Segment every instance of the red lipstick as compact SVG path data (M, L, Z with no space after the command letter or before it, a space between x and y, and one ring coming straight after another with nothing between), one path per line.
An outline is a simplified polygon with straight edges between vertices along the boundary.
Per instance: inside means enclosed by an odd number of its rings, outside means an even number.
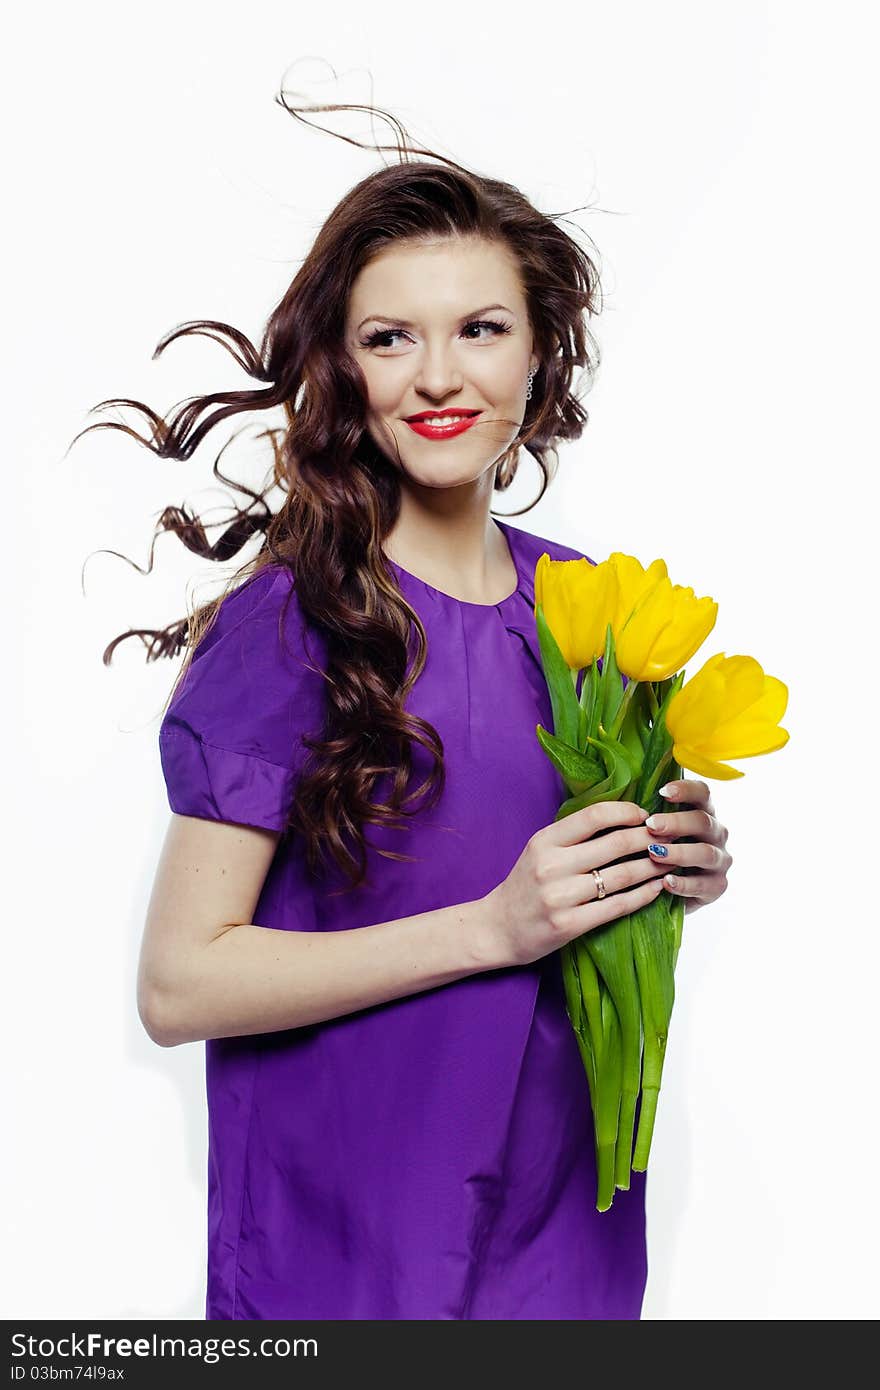
M405 422L420 436L431 439L443 439L457 436L470 427L482 412L476 411L452 410L444 412L434 410L422 412L407 418ZM432 422L437 419L442 419L446 415L458 415L466 417L445 425L437 425Z

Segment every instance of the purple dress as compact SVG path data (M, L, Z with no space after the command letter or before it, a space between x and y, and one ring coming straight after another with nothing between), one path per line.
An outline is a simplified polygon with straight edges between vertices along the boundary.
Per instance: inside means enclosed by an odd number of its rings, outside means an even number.
M639 1319L646 1277L645 1175L636 1173L607 1212L597 1212L593 1129L587 1080L566 1012L558 952L531 964L489 971L310 1026L205 1042L209 1126L207 1319ZM534 620L534 572L540 554L564 561L581 553L499 521L518 573L516 592L493 606L457 600L393 564L402 592L422 619L428 640L427 664L408 698L407 710L432 722L444 744L447 781L442 800L397 831L367 826L369 880L357 891L332 895L348 881L334 865L310 876L298 837L281 837L252 919L256 924L283 930L330 931L373 924L482 897L508 875L532 833L553 821L566 789L535 738L536 723L553 728ZM291 575L275 565L229 595L176 693L159 730L160 755L171 809L178 814L280 830L306 753L298 736L320 731L323 682L308 661L324 662L325 647L311 626L306 649ZM431 764L416 744L414 790ZM388 860L374 852L380 846L415 856L415 862ZM391 783L382 780L373 795L384 798Z

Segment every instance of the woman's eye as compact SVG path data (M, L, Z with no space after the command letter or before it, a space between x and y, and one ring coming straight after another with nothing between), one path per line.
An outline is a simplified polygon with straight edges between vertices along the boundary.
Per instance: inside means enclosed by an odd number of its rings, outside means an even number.
M385 331L378 331L368 337L365 341L364 346L371 347L380 346L385 348L393 345L386 340L400 335L402 330L387 330Z
M402 330L378 330L367 338L363 345L367 347L392 347L395 345L389 340L405 335ZM510 326L499 321L481 320L483 321L471 321L462 328L462 334L467 334L469 329L491 329L491 336L497 336L511 332ZM480 338L470 338L469 341L480 341Z
M492 329L493 336L511 332L510 326L498 321L473 321L466 325L464 331L472 327Z

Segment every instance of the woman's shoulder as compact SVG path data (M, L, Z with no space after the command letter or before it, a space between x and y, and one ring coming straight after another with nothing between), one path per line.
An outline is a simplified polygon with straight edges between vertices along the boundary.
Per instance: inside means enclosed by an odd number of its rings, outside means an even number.
M287 607L296 611L295 585L292 573L287 567L276 562L270 562L246 577L222 597L206 633L193 654L193 661L202 656L227 635L248 619L255 618L259 622L264 622L271 616L279 618Z
M291 571L276 563L261 566L224 595L175 688L159 730L159 749L171 810L179 814L280 830L285 826L297 775L306 755L303 736L320 730L323 708L322 654L307 640Z
M260 568L222 598L206 632L198 642L172 696L160 730L160 742L177 736L183 729L211 745L239 750L272 761L288 762L294 737L318 717L324 692L320 666L324 658L313 632L306 632L292 574L285 566L274 563Z

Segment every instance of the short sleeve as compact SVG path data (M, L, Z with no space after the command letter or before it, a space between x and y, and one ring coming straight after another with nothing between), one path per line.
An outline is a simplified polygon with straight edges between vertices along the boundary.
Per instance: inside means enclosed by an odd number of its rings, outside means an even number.
M225 597L214 622L195 651L164 716L158 735L161 766L171 810L177 814L283 831L292 801L296 779L303 760L302 734L320 731L322 676L314 668L321 656L310 637L308 653L304 646L303 626L289 570L272 564Z

